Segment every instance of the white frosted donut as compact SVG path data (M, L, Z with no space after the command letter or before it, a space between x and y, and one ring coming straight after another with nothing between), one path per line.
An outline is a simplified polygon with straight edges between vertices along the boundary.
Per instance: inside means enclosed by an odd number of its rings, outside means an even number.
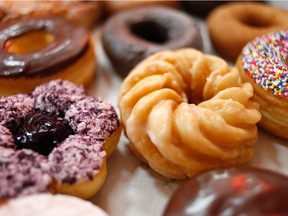
M39 194L37 195L33 195L20 198L9 201L0 207L0 215L3 216L61 216L109 216L103 210L89 202L75 197L63 195Z

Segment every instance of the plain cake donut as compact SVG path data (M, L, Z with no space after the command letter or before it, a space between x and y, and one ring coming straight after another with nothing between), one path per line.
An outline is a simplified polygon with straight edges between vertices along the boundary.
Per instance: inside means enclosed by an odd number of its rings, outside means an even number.
M234 2L232 3L228 3L218 7L210 13L207 19L207 25L209 34L213 45L216 51L222 56L230 60L235 61L244 46L256 37L269 32L280 30L288 28L288 12L276 7L255 2Z
M87 30L68 21L62 18L56 17L38 17L36 18L16 19L10 22L1 25L0 30L0 95L9 95L17 93L27 93L37 86L50 80L59 78L66 79L77 84L83 84L86 86L90 84L95 74L96 66L96 60L94 52L94 48L90 34Z
M246 163L254 154L254 145L257 140L258 136L256 123L260 120L261 116L258 110L258 105L251 100L253 89L250 83L242 83L237 69L229 67L226 62L215 56L206 55L194 49L182 49L174 51L164 51L153 55L138 64L125 79L121 86L119 98L119 106L122 122L132 150L139 158L150 165L152 169L169 178L183 178L192 176L199 172L216 167L222 167Z
M243 49L242 52L237 61L237 65L243 79L251 83L254 89L254 93L253 100L260 105L260 111L262 115L262 119L259 123L260 126L274 134L283 138L288 138L287 129L288 131L288 116L287 112L288 106L288 69L287 64L288 42L288 30L276 32L273 32L257 37L246 45Z
M269 170L252 167L233 167L226 169L216 169L204 172L182 183L171 198L164 212L163 216L195 216L236 215L252 215L256 216L267 215L288 215L288 209L287 203L288 195L288 180L287 176Z
M110 18L104 25L102 35L102 41L105 52L110 59L115 69L115 71L125 77L130 70L141 60L150 55L156 52L163 50L175 49L185 47L193 47L197 49L202 49L202 39L196 22L189 16L179 11L168 8L154 6L156 7L146 7L124 11Z
M116 147L121 133L119 120L114 108L106 101L86 95L84 88L63 80L54 80L36 87L29 95L19 94L0 98L0 183L1 187L0 194L0 201L4 201L12 198L46 192L55 192L73 195L83 198L89 198L97 192L104 182L106 175L106 159Z

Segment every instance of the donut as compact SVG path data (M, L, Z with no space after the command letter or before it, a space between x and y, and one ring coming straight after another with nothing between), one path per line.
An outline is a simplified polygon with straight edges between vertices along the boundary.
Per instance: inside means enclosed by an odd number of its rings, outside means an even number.
M174 8L178 8L179 6L179 2L177 1L145 1L147 0L141 1L122 1L113 0L109 1L105 1L103 2L103 6L107 14L107 15L111 15L127 9L137 8L149 6L164 6Z
M75 24L82 26L89 30L93 28L102 16L102 3L98 1L84 1L80 0L68 1L61 0L53 1L39 1L35 0L29 1L22 1L0 0L0 10L3 10L5 12L5 16L0 20L0 25L11 20L21 18L26 18L46 16L59 16L64 18Z
M238 56L237 65L243 80L251 83L254 89L254 93L253 100L259 104L262 118L258 125L276 135L286 139L288 138L287 129L288 131L288 116L287 112L288 106L288 69L287 64L288 42L288 30L282 30L284 31L273 32L257 37L246 45L243 49L241 55Z
M214 48L218 54L227 59L233 61L235 61L240 54L243 47L257 36L274 31L276 31L288 28L288 12L276 7L258 2L235 2L224 4L214 9L207 18L207 26L209 35Z
M115 149L121 133L121 129L118 117L112 105L100 98L96 98L86 95L84 88L68 81L57 79L36 87L30 94L18 94L0 98L0 198L2 202L13 198L46 192L67 194L89 199L99 190L106 177L106 159Z
M287 176L268 170L264 169L249 167L232 167L228 169L217 169L204 172L188 180L184 181L176 191L165 208L163 216L192 216L201 215L205 216L226 215L287 215L288 213L287 201L288 195L288 180Z
M260 120L261 116L258 110L258 104L252 101L253 89L250 83L241 82L239 71L233 67L229 67L225 61L215 56L206 55L196 49L186 48L173 51L162 51L151 56L139 63L124 80L120 88L119 101L119 107L122 121L127 137L130 141L130 147L135 154L157 172L169 178L179 179L193 176L199 172L216 167L222 167L243 164L251 159L254 154L254 145L258 136L256 123Z
M102 43L105 51L116 71L118 73L124 78L132 68L141 60L150 55L159 51L187 47L193 47L198 49L202 49L202 39L196 22L189 16L179 11L164 7L151 6L151 7L136 8L119 13L113 16L104 24L102 34Z
M77 84L83 84L88 87L94 76L96 68L96 60L94 52L94 47L89 32L85 29L75 25L59 17L36 17L38 18L17 19L0 26L0 45L1 49L0 56L0 95L4 96L19 93L27 93L37 86L48 81L59 78L66 79Z
M71 196L63 195L57 194L59 195L43 194L35 194L37 195L32 195L11 200L6 203L0 207L0 215L11 216L40 216L38 215L47 216L55 215L70 216L107 216L109 215L97 206L87 201Z

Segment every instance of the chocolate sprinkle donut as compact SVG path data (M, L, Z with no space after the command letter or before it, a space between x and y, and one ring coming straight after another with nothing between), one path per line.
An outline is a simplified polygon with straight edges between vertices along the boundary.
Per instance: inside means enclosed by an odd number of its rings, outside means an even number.
M193 47L197 49L202 49L202 39L196 22L189 16L177 10L158 6L149 6L151 7L146 7L128 10L117 14L110 18L104 25L102 35L102 41L104 49L111 61L114 67L117 68L116 72L125 77L132 68L141 60L154 53L164 50L172 50L184 47Z

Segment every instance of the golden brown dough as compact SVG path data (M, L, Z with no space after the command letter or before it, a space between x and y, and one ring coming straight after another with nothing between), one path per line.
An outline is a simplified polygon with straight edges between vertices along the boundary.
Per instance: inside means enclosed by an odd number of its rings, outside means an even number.
M131 142L131 148L137 156L147 163L156 171L165 176L172 178L184 178L210 168L242 164L248 161L254 154L253 146L257 139L257 129L256 124L261 118L257 104L250 100L253 94L252 86L248 83L241 83L239 73L236 68L231 68L220 58L204 54L194 49L181 49L175 52L166 51L153 55L136 66L124 81L121 87L119 98L119 105L121 116L126 133Z

